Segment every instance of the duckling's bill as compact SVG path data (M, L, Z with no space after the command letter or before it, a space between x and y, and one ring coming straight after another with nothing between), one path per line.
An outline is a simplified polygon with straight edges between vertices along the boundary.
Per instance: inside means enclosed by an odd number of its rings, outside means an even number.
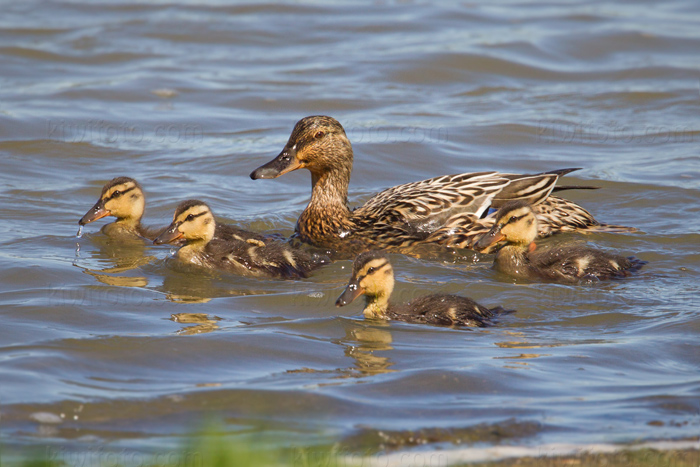
M157 245L168 243L171 243L183 237L184 234L179 230L180 222L175 222L170 225L161 235L154 239L153 243Z
M79 225L84 225L110 215L110 211L106 209L105 205L105 201L101 198L79 221Z
M490 253L497 244L505 240L505 236L501 231L503 225L495 224L489 232L485 234L478 240L474 246L474 249L480 252L485 253Z
M342 293L339 297L336 302L336 307L341 307L347 305L351 303L357 298L364 293L364 289L359 285L359 279L353 278L348 284Z

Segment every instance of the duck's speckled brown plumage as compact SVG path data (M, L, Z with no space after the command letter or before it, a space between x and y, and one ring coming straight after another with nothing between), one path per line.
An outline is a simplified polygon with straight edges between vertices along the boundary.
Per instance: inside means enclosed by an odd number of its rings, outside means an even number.
M506 242L505 246L498 251L494 263L494 269L518 278L573 283L594 278L602 280L627 277L633 272L638 270L646 263L632 257L626 257L579 245L539 248L533 243L537 235L538 218L534 214L531 206L521 201L513 201L506 204L500 209L492 229L478 240L475 248L487 251L500 242Z
M263 238L258 234L237 228L237 235L225 239L213 237L217 226L215 219L209 207L203 202L196 200L189 200L180 204L175 211L172 224L166 228L164 232L153 241L158 244L184 240L185 244L176 252L176 258L183 262L210 269L217 269L241 275L278 278L305 278L314 270L329 262L328 258L310 254L280 241Z
M295 126L285 147L278 157L251 173L251 179L274 178L300 168L309 169L312 177L312 189L311 200L296 223L296 236L305 242L321 247L344 251L348 254L371 247L375 248L404 249L420 243L433 243L453 247L471 247L475 237L488 230L495 217L485 215L490 206L497 207L509 199L523 199L538 206L543 235L569 230L603 230L609 227L599 223L585 210L571 202L549 196L559 176L568 173L571 169L532 175L505 174L490 172L448 175L394 187L381 192L353 211L347 207L348 188L353 162L352 146L339 122L328 116L312 116L301 119Z
M165 231L166 227L148 227L143 225L141 221L145 210L145 197L140 184L132 178L121 176L113 179L104 185L99 200L80 220L78 224L82 226L106 216L116 217L116 221L105 225L101 229L101 233L118 240L146 239L152 241ZM256 239L262 241L270 240L264 235L250 232L228 224L217 224L214 238L224 240L231 239L244 241L250 239Z
M433 294L420 297L403 304L393 304L390 300L394 285L393 269L386 254L380 251L369 251L359 254L354 262L352 276L344 291L336 302L336 306L345 306L361 295L365 296L364 314L366 318L403 321L413 323L449 326L482 327L493 324L493 320L497 315L507 311L500 307L487 308L466 297L446 294Z

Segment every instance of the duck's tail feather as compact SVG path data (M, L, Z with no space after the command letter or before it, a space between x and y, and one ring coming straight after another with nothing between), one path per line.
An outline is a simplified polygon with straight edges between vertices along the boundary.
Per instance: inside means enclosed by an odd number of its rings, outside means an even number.
M567 168L563 169L560 169L548 171L537 174L538 175L544 175L549 174L556 175L560 177L564 176L572 172L577 171L583 169L581 168Z
M552 192L564 191L567 190L596 190L602 188L598 186L573 185L566 185L564 186L555 186L552 190Z
M508 309L506 309L500 306L495 306L497 307L490 308L489 311L495 315L500 315L511 314L516 312L516 310Z
M645 265L649 262L642 260L641 260L633 256L628 257L628 258L632 264L632 266L628 269L631 271L635 271L635 272L639 270Z
M590 225L585 227L581 229L577 229L578 232L583 233L624 233L637 232L638 230L637 228L633 227L601 223L597 225Z

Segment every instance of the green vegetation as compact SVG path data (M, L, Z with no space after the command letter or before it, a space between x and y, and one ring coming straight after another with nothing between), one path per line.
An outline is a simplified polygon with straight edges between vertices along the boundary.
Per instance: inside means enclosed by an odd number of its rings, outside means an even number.
M230 437L213 434L193 436L182 450L151 455L99 447L82 451L71 451L61 448L52 449L48 446L44 451L33 449L6 458L0 453L0 465L4 467L66 467L70 466L101 467L242 467L250 466L269 467L285 466L308 467L320 465L336 465L330 462L333 456L332 450L326 447L314 448L267 448L254 442L232 441Z
M205 435L194 435L183 449L169 453L139 456L128 456L122 451L111 451L100 448L93 452L78 452L48 449L41 454L29 451L14 459L3 459L0 450L0 464L4 467L57 467L78 466L101 467L266 467L288 466L301 467L347 467L367 465L383 465L380 459L374 458L378 453L356 453L335 447L271 448L269 444L260 444L256 442L232 441L230 437L210 432ZM659 451L651 449L636 449L604 454L584 453L578 455L554 457L528 457L476 464L463 464L479 467L590 467L596 466L617 467L697 467L700 463L700 450L681 450ZM411 465L426 467L438 466L445 467L449 465L449 450L445 450L437 457L416 451L408 451L406 459L412 460Z

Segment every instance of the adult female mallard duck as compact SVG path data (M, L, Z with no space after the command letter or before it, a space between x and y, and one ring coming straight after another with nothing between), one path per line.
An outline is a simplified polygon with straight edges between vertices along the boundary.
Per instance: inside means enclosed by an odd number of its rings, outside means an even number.
M506 242L505 246L498 251L494 263L494 269L514 277L535 280L548 280L569 283L573 283L588 279L608 279L625 277L640 269L646 263L632 257L624 257L588 247L575 245L546 248L538 248L534 242L537 236L537 219L531 206L521 201L511 201L501 207L491 230L479 239L474 248L487 252L500 242Z
M423 296L404 304L396 304L389 302L394 286L394 278L393 269L385 252L377 251L366 251L357 256L353 265L352 278L336 302L336 306L340 307L349 304L361 295L365 295L364 316L369 319L397 320L412 323L452 326L481 327L491 325L494 317L500 313L511 312L499 307L487 308L466 297L446 294L435 294Z
M210 269L218 269L238 274L259 277L290 278L305 278L314 270L329 262L326 257L310 254L302 250L293 248L286 243L269 239L265 241L260 240L259 235L241 230L236 238L215 238L216 221L208 205L199 200L188 200L179 204L175 212L172 223L154 240L154 244L172 243L183 239L185 243L176 253L176 258L183 262Z
M305 168L312 172L312 198L296 224L296 236L305 242L321 247L354 251L367 248L402 249L421 243L435 243L452 247L471 247L475 238L489 229L494 219L487 216L490 207L497 208L509 199L523 199L534 205L540 217L540 234L545 236L555 232L571 230L613 230L629 228L600 224L584 209L572 202L550 196L558 177L577 169L568 169L532 175L503 174L496 172L468 173L444 176L398 186L383 191L371 198L363 205L352 211L347 206L348 186L353 163L353 150L342 126L337 120L326 116L309 116L297 122L283 151L274 159L251 173L251 179L275 178L294 170Z
M141 222L145 208L145 196L139 183L132 178L122 176L113 179L104 185L99 200L78 222L81 227L89 223L108 216L116 217L116 221L103 226L101 232L110 237L123 240L128 239L144 239L153 240L165 231L166 227L146 227ZM255 239L263 242L270 239L264 235L253 233L228 224L217 224L216 228L215 237L222 239L242 240Z

